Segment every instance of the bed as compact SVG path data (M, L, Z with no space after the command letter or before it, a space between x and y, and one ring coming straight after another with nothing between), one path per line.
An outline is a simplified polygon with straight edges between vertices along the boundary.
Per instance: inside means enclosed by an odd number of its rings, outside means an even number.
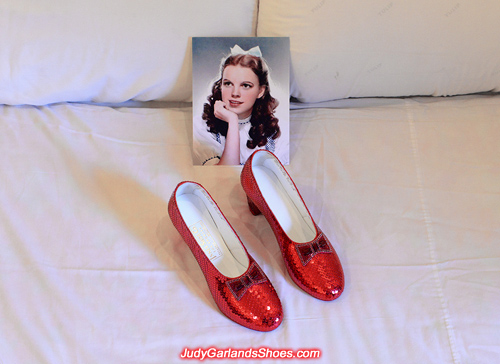
M246 354L258 362L296 362L333 363L382 363L488 364L500 361L500 121L500 36L494 31L500 6L494 1L409 2L377 1L361 8L361 2L246 0L235 5L228 1L169 2L89 1L84 6L58 1L4 1L0 6L0 32L3 36L0 58L0 363L175 363L206 360L223 363L249 362ZM290 36L291 52L290 164L286 166L316 222L330 239L343 265L346 285L342 296L329 303L305 295L289 278L273 234L264 217L251 215L240 182L241 167L193 167L190 37L203 36ZM218 310L196 261L169 219L166 205L176 185L183 180L197 181L209 191L276 289L283 306L284 320L278 329L264 334L235 324Z

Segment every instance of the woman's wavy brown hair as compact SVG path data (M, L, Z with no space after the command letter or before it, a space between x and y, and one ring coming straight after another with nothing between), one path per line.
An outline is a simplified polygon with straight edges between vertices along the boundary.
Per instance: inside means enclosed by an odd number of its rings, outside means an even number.
M215 117L214 112L214 105L217 100L222 100L221 84L222 82L222 75L225 68L230 65L234 66L238 65L249 68L257 75L259 82L259 86L265 86L265 90L264 95L256 100L252 110L251 123L249 134L250 139L246 142L249 149L265 146L269 137L276 140L280 135L279 120L274 115L274 111L278 105L278 101L271 96L268 77L269 72L266 63L259 57L248 55L232 55L227 58L221 68L221 78L214 83L212 87L212 94L207 98L208 102L204 104L202 119L205 120L209 131L214 134L219 133L224 136L227 136L228 123Z

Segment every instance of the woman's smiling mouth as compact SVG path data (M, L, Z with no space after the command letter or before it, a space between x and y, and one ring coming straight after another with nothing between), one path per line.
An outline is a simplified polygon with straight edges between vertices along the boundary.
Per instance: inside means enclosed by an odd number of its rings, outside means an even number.
M243 102L238 101L234 100L229 100L229 102L230 106L235 107L236 107L242 104Z

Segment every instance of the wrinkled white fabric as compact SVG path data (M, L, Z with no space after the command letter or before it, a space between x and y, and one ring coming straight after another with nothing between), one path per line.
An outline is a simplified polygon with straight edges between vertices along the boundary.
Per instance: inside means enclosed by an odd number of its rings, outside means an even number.
M216 36L253 36L254 32L256 0L239 1L237 7L229 0L216 1L196 0L187 2L179 0L162 1L152 0L141 2L126 0L89 0L82 2L59 0L16 0L0 2L0 32L2 39L0 58L0 104L18 105L22 104L41 105L60 102L123 102L131 99L141 101L157 100L176 101L188 101L191 97L192 68L191 37L207 35Z
M483 0L480 5L474 0L436 2L432 0L425 0L405 2L385 1L365 1L321 0L313 1L291 0L260 0L259 5L257 36L290 36L292 74L291 95L304 102L319 102L354 97L395 97L421 95L443 96L500 90L500 34L497 30L500 4L497 0Z
M356 100L351 106L291 111L291 158L288 170L314 218L331 241L345 267L346 289L336 302L321 302L300 291L288 277L277 243L264 217L251 215L239 179L240 167L196 167L192 165L191 108L121 108L76 104L62 104L45 107L0 107L0 360L5 363L177 363L184 348L318 348L323 352L317 363L430 363L435 364L494 363L500 355L500 291L497 286L500 279L500 143L500 96L473 96L441 99ZM167 201L178 182L185 180L198 181L208 190L246 246L273 283L283 303L284 321L276 331L261 334L237 325L218 311L194 257L167 217Z

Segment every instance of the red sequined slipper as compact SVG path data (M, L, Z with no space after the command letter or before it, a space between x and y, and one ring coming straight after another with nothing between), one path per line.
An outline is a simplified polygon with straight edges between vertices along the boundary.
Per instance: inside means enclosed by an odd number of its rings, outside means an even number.
M273 153L265 150L257 150L249 157L241 172L241 183L248 199L250 210L254 215L263 214L269 223L276 237L289 274L293 281L306 292L319 299L329 301L338 298L344 289L344 275L340 260L328 239L314 221L294 183L283 166Z
M168 204L168 212L173 224L189 247L197 261L206 279L208 286L215 301L222 313L235 322L250 329L261 331L270 331L276 329L281 323L283 315L281 303L277 294L269 279L247 251L239 238L217 205L207 191L198 183L186 181L178 184L171 197Z

